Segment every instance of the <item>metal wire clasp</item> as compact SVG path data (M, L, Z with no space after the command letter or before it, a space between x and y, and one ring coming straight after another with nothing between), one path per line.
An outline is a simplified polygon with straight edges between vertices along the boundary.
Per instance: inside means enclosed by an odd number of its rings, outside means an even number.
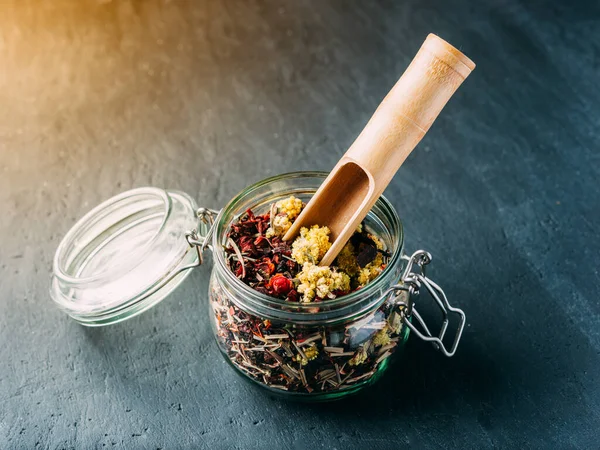
M450 357L454 355L460 341L466 320L465 312L450 305L444 292L439 286L426 276L426 267L432 260L431 254L423 250L417 250L411 257L403 256L408 262L400 283L390 288L385 295L396 294L391 301L397 306L402 308L402 319L405 325L424 341L431 342L436 349L442 352L445 356ZM414 307L414 299L418 296L422 286L424 286L436 303L443 315L443 322L437 337L432 335L423 319ZM451 312L459 315L459 322L453 342L449 350L445 346L443 342L449 323L448 316ZM419 325L420 329L411 322L410 317L415 318ZM415 264L419 268L417 272L413 271Z
M210 248L210 241L217 223L216 218L220 211L204 208L200 208L195 212L198 219L198 225L196 229L186 232L185 236L190 247L195 248L197 253L198 259L191 263L180 267L169 275L163 282L164 285L172 280L180 274L188 270L199 266L203 264L203 253L206 248Z
M210 248L210 243L216 224L215 218L219 215L219 211L206 208L200 208L195 212L198 219L198 226L196 229L186 232L186 239L190 246L196 249L198 256L198 261L181 269L184 270L203 264L203 253L206 248Z

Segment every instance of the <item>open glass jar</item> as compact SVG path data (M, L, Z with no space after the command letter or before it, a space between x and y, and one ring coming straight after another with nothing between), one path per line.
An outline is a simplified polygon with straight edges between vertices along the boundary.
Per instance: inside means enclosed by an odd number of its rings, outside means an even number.
M298 172L273 177L252 185L234 198L220 211L197 207L193 199L183 193L152 188L135 189L114 197L98 206L74 225L58 247L54 261L51 295L56 304L74 319L85 326L100 326L119 322L142 312L160 301L181 283L193 268L203 264L203 251L212 250L214 260L207 304L212 326L219 348L228 362L243 376L274 393L295 399L331 400L355 393L374 382L388 367L392 355L402 348L411 331L448 356L454 355L466 320L462 310L450 306L442 290L425 275L425 267L432 259L427 252L419 251L410 256L404 255L404 238L401 223L393 206L381 196L365 220L366 228L381 238L391 256L385 269L372 283L349 295L316 303L287 302L257 292L237 278L227 266L224 248L230 226L249 209L259 213L267 212L271 203L293 195L307 202L328 174L317 172ZM443 314L442 328L434 337L414 307L414 302L423 288L429 292ZM449 312L459 315L457 330L450 348L445 347L443 340L447 330Z

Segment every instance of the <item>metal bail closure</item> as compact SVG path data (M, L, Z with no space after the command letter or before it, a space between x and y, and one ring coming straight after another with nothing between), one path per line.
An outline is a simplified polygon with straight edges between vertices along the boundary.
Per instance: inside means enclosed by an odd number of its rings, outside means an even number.
M394 304L403 308L402 320L407 327L423 340L432 343L434 347L448 357L452 357L455 353L462 335L466 320L465 314L461 309L450 306L444 291L426 275L426 267L433 259L427 251L419 250L409 257L404 257L408 262L405 270L401 279L401 283L391 288L387 293L397 293L396 297L392 300ZM424 320L415 308L414 301L423 286L435 301L442 313L443 321L437 337L432 335ZM459 315L459 321L452 345L448 351L443 342L449 323L449 313L453 313ZM415 318L418 323L419 327L412 323L411 317ZM419 267L418 273L412 270L415 265ZM408 301L405 295L401 297L402 292L408 292Z
M190 247L195 249L197 254L197 260L186 265L180 267L170 275L166 280L166 283L174 279L180 274L194 268L201 266L204 263L203 254L206 248L213 249L210 244L216 225L216 218L220 211L202 207L196 210L196 216L198 219L198 224L197 228L190 230L185 233L185 237Z
M203 253L207 247L211 249L210 242L212 238L216 224L215 218L217 217L220 211L202 207L197 209L196 214L199 220L197 229L186 232L186 239L190 246L196 249L198 257L198 261L180 269L183 270L199 266L203 264Z

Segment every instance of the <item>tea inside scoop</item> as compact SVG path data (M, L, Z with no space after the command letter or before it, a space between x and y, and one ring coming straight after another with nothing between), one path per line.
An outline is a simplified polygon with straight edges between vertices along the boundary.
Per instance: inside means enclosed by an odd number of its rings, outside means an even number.
M331 265L339 252L346 243L347 239L342 242L338 242L338 237L346 235L347 229L349 238L364 217L358 218L358 224L353 226L359 213L374 191L373 179L359 164L351 160L347 160L335 168L319 191L320 195L315 195L284 237L284 240L292 240L298 233L303 224L317 224L321 226L327 226L330 230L330 239L332 245L321 261L321 265Z

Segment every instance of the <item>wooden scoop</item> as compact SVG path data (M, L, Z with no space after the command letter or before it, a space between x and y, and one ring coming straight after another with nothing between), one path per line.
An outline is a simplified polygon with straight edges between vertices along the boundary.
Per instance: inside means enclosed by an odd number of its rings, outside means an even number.
M426 133L444 106L460 85L476 66L471 60L455 48L434 34L430 34L402 76L385 98L359 136L334 168L285 235L283 240L291 240L297 236L301 227L309 227L316 224L329 227L332 245L320 263L323 267L331 264L380 196L404 161Z

